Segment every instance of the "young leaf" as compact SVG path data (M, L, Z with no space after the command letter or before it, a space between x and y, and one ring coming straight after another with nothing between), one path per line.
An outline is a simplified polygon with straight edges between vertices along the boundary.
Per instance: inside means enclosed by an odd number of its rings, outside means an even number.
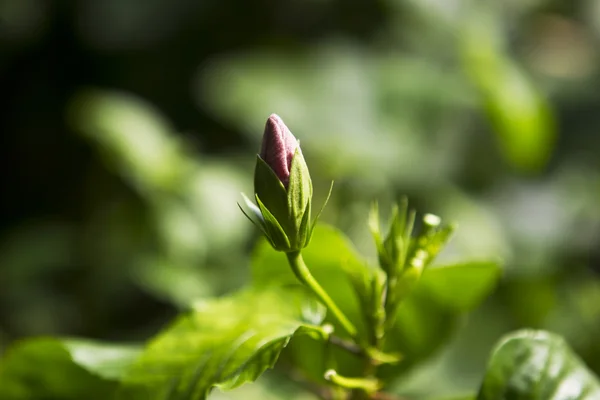
M368 218L368 226L375 243L375 246L379 257L380 265L384 266L388 266L391 264L391 260L388 260L382 237L380 225L380 220L378 203L374 202L371 207Z
M0 398L9 400L32 399L53 399L76 400L83 399L102 400L114 398L119 381L127 368L139 354L141 348L134 346L116 345L73 339L36 338L19 342L9 349L0 363Z
M307 292L297 286L293 288L244 291L233 296L204 302L197 305L193 311L182 317L151 342L125 377L125 387L144 388L147 399L205 399L212 388L231 389L249 381L254 381L267 369L273 367L283 349L295 334L305 333L317 337L324 337L327 333L318 326L323 320L325 311Z
M543 400L595 400L600 398L600 382L569 347L560 336L542 331L523 330L506 335L492 352L482 386L476 399L481 400L512 399Z

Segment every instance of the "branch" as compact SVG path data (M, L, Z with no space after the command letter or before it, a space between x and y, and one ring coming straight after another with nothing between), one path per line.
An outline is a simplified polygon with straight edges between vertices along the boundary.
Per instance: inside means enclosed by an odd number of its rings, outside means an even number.
M330 343L339 347L353 354L364 357L368 357L365 351L360 347L354 343L336 336L331 335L329 338Z

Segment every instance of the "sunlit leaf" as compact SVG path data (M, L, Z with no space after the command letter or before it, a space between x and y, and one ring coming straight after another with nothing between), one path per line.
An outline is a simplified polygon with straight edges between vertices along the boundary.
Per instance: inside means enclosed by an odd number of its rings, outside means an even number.
M67 400L92 399L104 400L112 398L118 386L118 382L127 368L139 354L140 348L133 346L115 345L75 339L36 338L25 340L14 345L0 361L0 398L4 400L55 399Z
M484 380L477 399L482 400L520 399L535 400L594 400L600 398L600 382L585 365L560 336L542 331L523 330L508 335L502 339L492 353Z
M125 378L123 399L127 398L130 389L144 393L143 399L204 399L213 387L230 389L257 378L267 369L273 367L283 349L295 334L305 333L321 337L325 332L319 327L324 315L324 309L303 290L296 287L275 290L245 291L229 297L198 303L193 311L179 319L151 342L129 371Z

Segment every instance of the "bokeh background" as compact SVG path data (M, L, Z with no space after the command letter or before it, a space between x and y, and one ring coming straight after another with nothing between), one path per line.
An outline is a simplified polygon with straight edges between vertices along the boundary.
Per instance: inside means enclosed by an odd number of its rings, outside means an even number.
M251 251L259 235L238 211L239 192L251 192L254 159L268 114L277 112L301 141L315 185L317 201L322 200L333 178L335 190L322 219L343 229L365 255L374 255L365 221L370 203L377 199L383 211L405 193L417 208L459 223L459 230L443 259L503 257L505 273L500 286L479 310L468 317L448 348L396 384L399 391L416 398L473 391L479 383L489 350L502 333L522 327L544 328L562 334L591 368L600 373L600 135L600 3L595 0L305 0L102 0L0 0L0 82L3 104L0 108L0 352L16 339L36 335L83 336L105 340L134 341L147 339L195 298L222 295L246 284ZM275 372L253 385L213 397L222 399L291 398L297 387Z

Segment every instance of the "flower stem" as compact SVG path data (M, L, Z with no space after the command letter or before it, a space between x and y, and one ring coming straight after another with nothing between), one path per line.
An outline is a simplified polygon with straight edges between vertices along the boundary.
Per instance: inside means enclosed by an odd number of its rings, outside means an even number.
M308 287L327 308L328 310L342 327L349 335L353 339L357 340L357 331L353 324L349 320L339 308L327 293L314 278L306 265L300 252L298 251L286 253L290 265L294 273L301 283Z

